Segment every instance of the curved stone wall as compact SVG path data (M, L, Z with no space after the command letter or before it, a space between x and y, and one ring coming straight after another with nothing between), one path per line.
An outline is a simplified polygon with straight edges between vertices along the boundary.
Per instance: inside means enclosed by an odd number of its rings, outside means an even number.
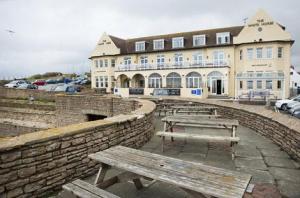
M153 127L155 104L152 102L144 100L132 100L137 109L128 114L122 116L122 114L102 120L82 123L26 134L12 138L0 139L0 197L40 197L48 195L55 191L60 189L63 184L75 179L88 176L96 173L99 164L89 159L88 154L94 153L119 144L130 147L137 148L141 146L150 139L153 134Z
M266 108L265 106L249 105L235 103L231 101L210 100L208 99L204 100L194 99L182 99L177 98L175 99L165 98L164 100L173 101L187 101L200 103L204 105L213 105L218 107L218 112L222 117L232 119L238 119L240 124L254 130L258 133L270 139L278 145L294 159L299 160L300 158L300 119L295 118L288 115L282 114ZM163 100L158 100L158 102L163 101Z

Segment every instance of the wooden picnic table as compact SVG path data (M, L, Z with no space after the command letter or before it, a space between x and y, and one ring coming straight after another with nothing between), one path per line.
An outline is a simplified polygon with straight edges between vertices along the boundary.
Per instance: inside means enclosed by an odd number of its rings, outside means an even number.
M171 137L171 141L173 142L175 137L179 138L204 140L219 141L225 141L230 143L232 150L232 160L235 156L235 147L239 140L239 139L236 135L236 131L239 124L238 120L222 119L217 118L217 116L211 115L210 116L206 115L196 115L192 116L184 115L176 115L172 116L168 116L162 119L164 123L164 130L155 134L162 137L162 152L164 149L165 137ZM212 135L192 134L187 131L183 132L179 132L173 133L173 126L195 127L202 128L206 128L227 129L231 133L230 137L222 135Z
M190 162L164 156L147 152L120 146L116 146L90 155L88 157L102 164L102 165L98 173L94 184L103 188L110 186L123 180L132 180L138 190L144 187L140 179L145 178L151 181L151 184L157 181L159 181L174 185L184 190L193 197L205 197L202 195L225 198L242 198L251 178L251 175L229 170L214 167L201 164L203 163ZM114 177L104 180L104 178L109 167L113 167L124 170L124 172Z
M191 113L208 113L212 114L217 115L217 111L218 107L212 106L171 106L171 107L173 110L174 111L173 114L178 114L176 113L183 112L188 114Z

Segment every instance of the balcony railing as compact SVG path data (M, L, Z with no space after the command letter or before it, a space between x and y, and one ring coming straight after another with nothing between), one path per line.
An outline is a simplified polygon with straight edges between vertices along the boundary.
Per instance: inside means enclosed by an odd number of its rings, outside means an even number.
M173 63L157 64L140 64L122 65L118 65L117 67L117 71L127 71L146 70L154 70L173 69L180 69L195 68L214 67L221 67L228 66L230 65L228 60L212 60L212 61L192 62Z

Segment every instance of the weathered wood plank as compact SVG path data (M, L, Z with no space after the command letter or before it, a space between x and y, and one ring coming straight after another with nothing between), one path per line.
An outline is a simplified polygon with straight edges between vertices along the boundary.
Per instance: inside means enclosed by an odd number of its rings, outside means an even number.
M69 183L63 186L63 189L70 192L75 195L82 198L119 198L119 197L108 192L81 180L76 180L71 183Z
M191 118L184 116L180 117L182 116L174 115L176 116L169 116L162 118L162 121L165 122L170 122L183 123L196 124L203 125L207 125L226 126L230 126L230 127L234 126L238 126L239 124L238 120L223 119L215 118L206 119L202 117L203 118L191 117Z
M156 133L156 135L161 136L169 137L182 138L195 139L200 140L204 140L221 141L233 142L237 142L241 139L238 137L220 136L206 135L202 135L187 133L183 133L179 132L173 133L161 131L160 131Z
M209 194L218 197L242 197L245 190L251 177L250 175L240 173L212 167L198 163L188 162L176 159L127 148L118 146L98 153L89 155L89 157L95 160L104 162L116 167L155 179L185 188L206 194Z

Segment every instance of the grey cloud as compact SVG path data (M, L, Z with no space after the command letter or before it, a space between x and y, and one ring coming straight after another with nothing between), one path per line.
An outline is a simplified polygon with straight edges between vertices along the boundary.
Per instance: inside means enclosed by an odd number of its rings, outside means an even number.
M287 1L269 0L238 1L234 0L220 1L210 1L188 0L184 1L168 0L153 0L149 1L133 0L111 0L107 1L95 0L23 0L0 0L0 77L14 75L19 76L50 71L77 72L88 70L89 56L99 38L104 31L113 35L126 38L156 34L169 33L244 24L242 19L253 16L258 8L263 8L277 21L286 26L288 30L296 41L292 50L292 63L300 67L300 59L299 55L300 47L297 41L300 37L300 28L298 24L300 1L294 0ZM11 29L17 33L14 34L8 33L5 29Z

